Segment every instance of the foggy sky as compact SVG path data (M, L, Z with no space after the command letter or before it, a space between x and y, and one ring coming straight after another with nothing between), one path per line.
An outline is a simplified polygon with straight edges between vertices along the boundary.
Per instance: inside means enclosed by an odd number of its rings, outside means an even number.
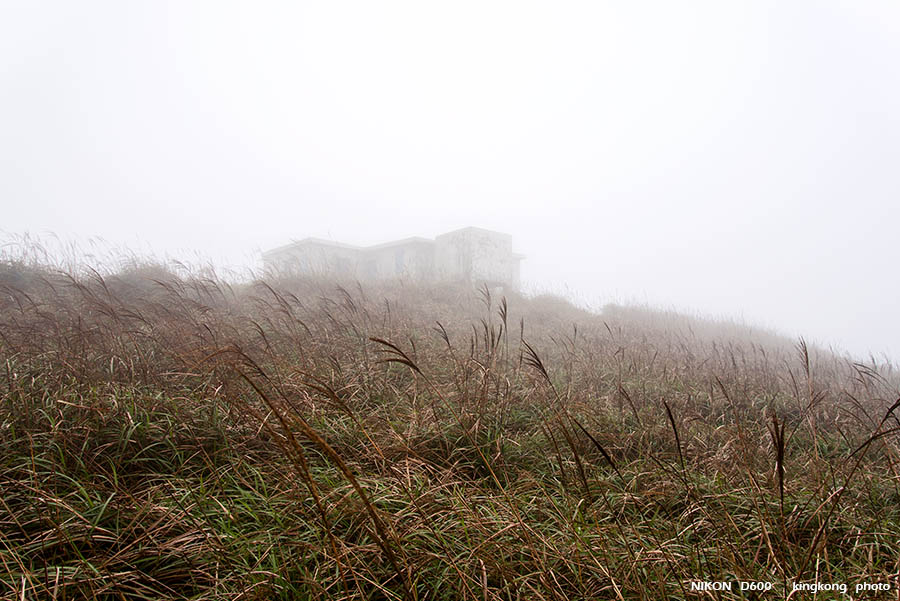
M839 2L459 2L51 2L3 0L0 11L0 230L102 238L175 256L197 249L223 264L250 265L262 250L310 235L362 245L474 225L512 233L516 251L524 253L522 280L533 289L565 293L595 305L612 300L640 302L744 320L858 353L900 355L900 289L897 235L900 217L900 4L892 0Z

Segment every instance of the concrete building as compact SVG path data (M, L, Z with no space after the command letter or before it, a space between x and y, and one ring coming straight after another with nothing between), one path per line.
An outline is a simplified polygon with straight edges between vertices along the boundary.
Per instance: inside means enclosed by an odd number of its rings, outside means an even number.
M523 256L512 252L512 239L510 235L474 227L468 227L437 236L434 240L417 237L409 238L368 247L360 247L313 238L307 238L263 253L264 268L270 272L350 278L366 281L400 278L421 281L466 282L476 284L484 283L518 289L520 282L520 263Z

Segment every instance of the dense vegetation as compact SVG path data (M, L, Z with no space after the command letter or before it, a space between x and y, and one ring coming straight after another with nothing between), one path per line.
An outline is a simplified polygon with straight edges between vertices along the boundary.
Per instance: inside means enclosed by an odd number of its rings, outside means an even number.
M900 489L896 374L887 366L865 365L749 328L615 306L593 315L552 297L527 298L466 289L275 279L240 285L154 267L67 273L10 261L0 271L0 597L12 599L641 599L692 598L691 580L758 580L775 582L778 598L792 582L891 582L895 599L900 553ZM748 593L702 593L727 600Z

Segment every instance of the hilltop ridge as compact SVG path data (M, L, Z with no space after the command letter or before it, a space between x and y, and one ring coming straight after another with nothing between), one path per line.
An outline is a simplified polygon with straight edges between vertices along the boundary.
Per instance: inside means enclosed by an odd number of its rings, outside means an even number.
M554 296L495 295L487 288L391 281L364 284L298 277L227 283L211 273L177 273L161 265L135 264L121 270L68 272L10 262L0 270L0 394L0 557L7 569L0 586L29 595L131 599L319 598L450 599L670 598L684 593L687 581L747 579L788 587L793 581L892 582L900 547L900 492L893 472L897 461L897 376L886 366L867 366L757 329L636 308L610 306L595 314Z

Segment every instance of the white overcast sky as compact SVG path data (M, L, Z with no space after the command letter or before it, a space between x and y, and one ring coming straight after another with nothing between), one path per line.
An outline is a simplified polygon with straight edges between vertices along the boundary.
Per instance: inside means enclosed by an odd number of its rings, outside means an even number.
M0 16L0 230L106 240L173 256L199 251L219 262L248 265L258 251L309 235L363 244L475 225L512 233L516 250L525 253L522 278L536 289L568 293L588 303L628 300L745 320L857 353L900 357L900 245L900 4L894 0L582 2L409 1L321 2L53 2L1 0Z

